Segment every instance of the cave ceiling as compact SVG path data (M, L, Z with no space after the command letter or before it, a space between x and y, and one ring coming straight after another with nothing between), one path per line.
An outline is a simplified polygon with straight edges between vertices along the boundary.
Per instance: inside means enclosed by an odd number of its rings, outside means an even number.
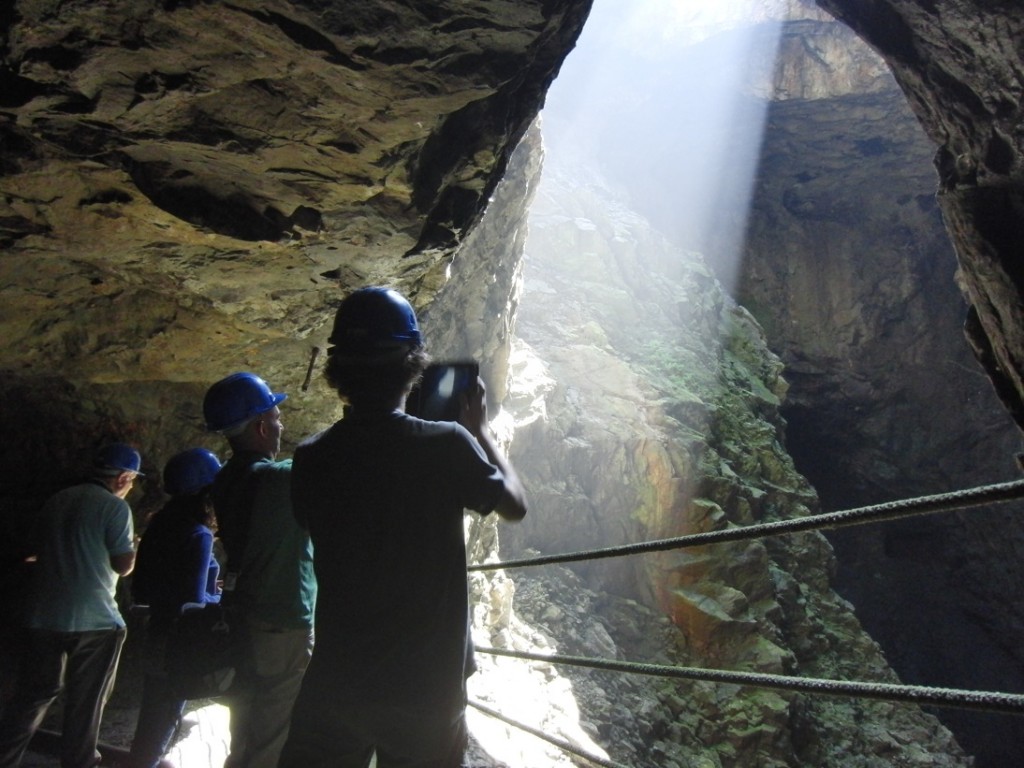
M582 26L590 3L567 0L402 3L384 2L82 2L5 3L0 74L0 318L4 339L0 369L17 378L56 375L78 382L209 381L231 368L252 367L270 375L297 362L296 340L316 339L346 288L382 281L399 286L422 308L444 280L446 267L461 240L480 216L517 142L540 108L545 91Z
M6 389L52 378L79 386L149 382L207 383L232 369L252 368L271 378L304 370L309 347L321 342L333 308L349 287L382 281L399 286L423 309L440 290L459 245L479 220L515 147L543 104L544 94L580 32L591 3L579 0L439 0L421 3L324 0L114 2L15 0L0 8L0 332L0 368ZM941 205L961 262L961 283L971 303L970 337L1009 410L1024 424L1024 285L1019 264L1024 233L1022 90L1024 86L1024 10L1016 0L818 0L884 56L937 149Z

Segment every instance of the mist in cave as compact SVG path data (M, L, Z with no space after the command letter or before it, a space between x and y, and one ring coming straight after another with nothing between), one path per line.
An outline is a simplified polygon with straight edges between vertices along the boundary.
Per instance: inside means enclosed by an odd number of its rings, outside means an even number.
M926 237L895 228L881 236L919 239L915 245L887 242L878 251L903 249L910 274L933 296L923 302L948 302L949 312L924 319L907 312L903 334L920 334L923 322L943 357L901 341L890 320L865 320L864 357L837 338L830 364L850 373L830 390L815 391L816 351L799 349L800 338L828 347L834 320L757 307L758 302L791 303L791 296L766 292L777 285L761 278L768 269L748 240L750 209L762 163L765 123L784 120L786 105L772 113L766 88L778 48L779 24L756 17L754 4L715 5L718 17L703 17L695 4L658 3L658 14L631 16L598 1L584 34L550 91L542 116L546 168L531 218L520 325L524 339L544 358L542 323L567 304L602 299L595 291L568 292L551 270L561 270L564 280L602 281L607 273L586 261L587 243L603 234L580 202L584 196L605 197L645 220L666 244L643 243L656 261L697 252L725 293L751 305L797 385L785 410L787 448L831 510L1013 478L1012 449L1020 440L968 351L957 323L962 304L954 282L955 263L931 194L929 147L917 132L910 155L921 154L916 205L929 232ZM860 620L880 640L905 682L994 690L1024 691L1020 655L1004 650L1013 618L995 619L987 601L970 605L947 588L958 568L939 565L958 537L977 538L959 513L933 520L831 535L841 557L836 588L856 605ZM1011 718L956 711L938 712L982 766L1001 766L1022 752ZM855 278L824 264L824 260L851 257L832 245L831 218L883 215L874 200L817 216L823 264L790 262L805 273L790 276L790 291L832 279L840 281L823 290L818 312L828 313L833 294L864 289ZM644 295L643 287L602 282L605 309L570 308L558 317L566 326L577 320L575 349L608 344L607 323L586 321L588 315L613 317L617 303ZM913 377L939 365L959 368L943 381L967 403L961 424L929 423L922 416L936 401ZM626 360L649 362L652 342L661 334L661 307L646 319L640 311L623 313L623 323L644 326L640 334L623 327L610 343ZM899 152L896 134L915 131L905 105L889 114L851 111L870 121L896 120L891 146L850 135L861 154ZM617 570L581 569L584 576L612 590L639 583L639 566L621 565ZM569 549L622 542L594 540L594 529L615 535L613 526L596 525L577 531L548 532L547 538ZM869 359L872 344L903 350L905 366ZM984 664L962 663L954 658L961 647L987 647ZM813 173L843 175L843 149L837 144L836 156ZM977 512L978 527L998 527L1006 509ZM776 327L778 318L818 327L802 333ZM545 237L566 219L573 219L574 236ZM790 205L851 206L841 196ZM977 448L957 456L945 444L966 439ZM759 237L771 237L771 219L761 212ZM879 197L877 189L864 192L851 180L849 194ZM790 232L779 229L775 249L783 251ZM706 361L681 355L680 363L698 367ZM737 23L734 12L750 12L749 22ZM549 299L532 311L531 302L542 295ZM895 200L905 182L892 181ZM636 284L651 275L635 271ZM568 345L555 356L575 353ZM570 202L551 203L562 193ZM793 190L812 179L804 175ZM685 5L688 15L672 15Z
M764 4L741 0L729 2L661 0L635 4L596 2L583 34L549 92L542 114L547 163L572 163L603 175L635 209L680 247L700 252L708 259L722 283L731 291L739 270L753 180L757 169L767 110L766 90L772 71L782 21L768 17Z

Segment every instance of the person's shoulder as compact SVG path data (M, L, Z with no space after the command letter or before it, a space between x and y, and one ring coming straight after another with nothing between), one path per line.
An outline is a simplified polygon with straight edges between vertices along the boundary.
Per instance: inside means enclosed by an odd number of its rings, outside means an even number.
M252 466L252 470L257 473L270 474L286 474L290 472L292 468L292 458L278 459L268 459L257 462Z
M296 449L297 452L316 445L325 439L327 435L337 430L342 423L340 421L328 428L312 434L301 440Z
M92 481L86 480L71 484L57 491L51 495L50 500L56 500L109 493L109 491L102 485Z
M456 443L468 447L475 452L481 451L477 440L467 428L458 422L437 422L446 428L438 433L440 436L452 443Z
M80 505L81 493L77 485L63 488L53 493L45 500L40 509L40 518L43 520L49 520L63 515L65 510Z
M448 437L458 434L460 430L465 431L467 436L469 433L456 422L446 421L433 421L421 419L417 417L406 415L403 423L410 433L427 437Z
M327 428L305 438L297 445L293 455L296 462L301 465L304 459L331 453L338 441L344 439L345 428L344 419Z
M429 450L443 451L447 454L455 453L479 453L480 449L476 440L468 429L459 423L452 421L429 421L409 416L408 423L408 434L410 438Z
M250 466L249 482L257 489L257 494L261 495L266 493L275 494L287 493L291 483L292 465L292 458L277 460L268 458L256 462Z
M298 445L295 450L296 456L306 452L313 451L329 446L335 441L344 439L346 435L350 433L350 425L343 419L334 423L328 427L304 438Z
M86 481L61 490L51 498L57 502L70 503L98 508L107 508L119 510L130 509L128 502L113 493L104 485L98 482Z
M213 531L207 526L199 522L193 522L187 530L189 538L194 539L213 539Z

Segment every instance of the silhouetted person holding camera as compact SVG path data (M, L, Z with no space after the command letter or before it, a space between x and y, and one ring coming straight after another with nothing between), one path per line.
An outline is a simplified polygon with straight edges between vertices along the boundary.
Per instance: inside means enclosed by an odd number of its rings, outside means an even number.
M376 287L357 290L339 305L328 350L327 380L346 404L344 419L300 444L294 456L292 494L295 516L310 532L316 552L315 565L320 590L316 614L317 644L294 711L290 735L280 763L283 768L364 768L376 751L378 768L455 768L460 765L467 742L465 681L472 668L463 518L465 509L519 521L526 513L525 495L516 473L497 448L488 430L483 383L479 380L462 404L460 423L424 421L404 413L405 399L428 363L414 311L406 299L393 290Z

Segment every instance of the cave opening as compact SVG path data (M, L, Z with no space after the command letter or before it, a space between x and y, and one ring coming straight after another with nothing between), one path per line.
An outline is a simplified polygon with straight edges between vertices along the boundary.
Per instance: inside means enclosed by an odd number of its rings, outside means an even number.
M784 363L789 392L781 408L784 442L797 469L813 484L824 510L836 510L1017 478L1018 433L971 354L961 331L966 307L955 281L956 262L935 198L934 152L883 62L844 27L808 7L783 21L748 16L744 35L715 27L704 42L695 10L688 40L671 53L662 48L673 26L666 8L642 53L624 51L637 27L617 16L602 30L602 4L597 2L583 37L552 88L542 116L548 189L542 185L531 223L520 324L530 345L540 347L543 330L529 302L539 294L566 295L557 274L537 264L545 258L569 260L582 282L605 278L583 255L602 249L600 234L616 225L595 219L579 195L556 213L548 196L598 188L623 200L675 246L704 254L715 280L758 320L770 347ZM993 509L827 535L839 562L832 586L847 600L903 681L916 684L1010 691L1024 690L1022 658L1011 648L1017 619L1000 611L1000 591L1012 587L988 566L1019 576L1012 543L988 551L986 533L1008 513ZM1012 718L951 711L935 712L982 767L1019 763L1024 747ZM626 329L611 330L599 319L579 325L579 344L614 345L630 335ZM656 302L639 269L625 292ZM626 357L680 353L637 341ZM573 233L544 238L558 217L573 220ZM677 403L670 417L683 421L701 409ZM558 533L556 540L577 549L595 542ZM730 106L716 112L719 89L736 91ZM856 69L863 80L851 85L829 77ZM815 73L803 50L829 65ZM709 360L685 355L676 361L699 367ZM540 302L546 318L559 314L549 301ZM629 570L603 579L638 580ZM985 664L970 661L983 652Z

